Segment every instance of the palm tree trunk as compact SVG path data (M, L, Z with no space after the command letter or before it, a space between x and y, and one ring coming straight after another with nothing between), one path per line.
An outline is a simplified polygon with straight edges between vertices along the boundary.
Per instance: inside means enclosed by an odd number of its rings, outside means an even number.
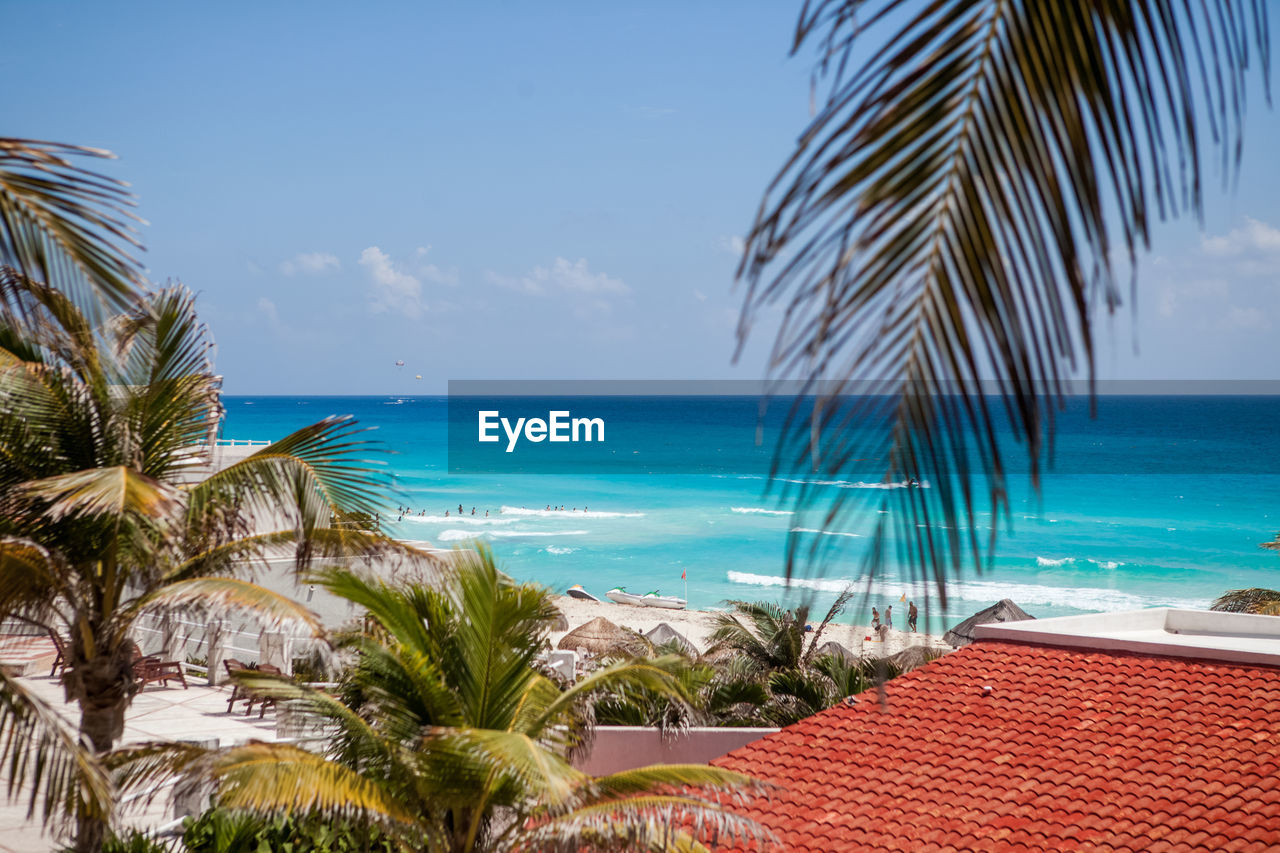
M125 712L128 706L132 687L132 667L127 649L119 649L113 654L99 656L89 661L77 661L69 675L67 683L68 698L78 700L81 709L79 730L83 739L88 742L95 754L101 755L109 752L123 733ZM83 810L77 815L76 853L100 853L109 828L109 814Z

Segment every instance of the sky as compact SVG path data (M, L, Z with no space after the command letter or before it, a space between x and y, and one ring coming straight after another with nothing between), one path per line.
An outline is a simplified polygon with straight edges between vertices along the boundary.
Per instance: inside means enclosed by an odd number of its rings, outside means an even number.
M738 252L764 190L808 120L813 54L788 55L799 2L500 3L51 3L2 0L0 15L12 37L0 57L2 134L99 146L119 155L104 170L131 183L138 197L150 280L179 280L200 294L199 309L218 343L217 366L228 394L438 394L450 379L757 378L765 371L771 318L766 316L736 364L732 363L742 290L733 284ZM1138 297L1100 325L1102 378L1280 379L1280 164L1274 155L1280 120L1252 87L1238 187L1225 191L1212 169L1205 220L1158 224L1152 250L1138 261Z

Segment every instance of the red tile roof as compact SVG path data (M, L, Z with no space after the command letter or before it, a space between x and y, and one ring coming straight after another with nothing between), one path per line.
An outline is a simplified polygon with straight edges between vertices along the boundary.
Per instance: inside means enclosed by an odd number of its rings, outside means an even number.
M989 641L981 641L885 684L886 706L873 690L711 762L778 783L782 788L747 811L777 834L785 849L800 851L962 850L1253 851L1280 849L1280 668Z

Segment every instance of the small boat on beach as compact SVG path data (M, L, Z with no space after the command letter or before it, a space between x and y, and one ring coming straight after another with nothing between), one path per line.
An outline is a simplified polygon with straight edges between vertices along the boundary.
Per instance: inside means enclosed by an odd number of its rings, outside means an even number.
M672 596L663 596L656 590L648 593L640 598L640 604L644 606L671 609L685 609L687 604L687 600Z
M642 605L642 596L627 592L621 587L617 587L606 593L606 597L615 603L640 606Z
M566 594L571 597L580 600L589 601L598 603L600 599L585 590L581 584L575 584L567 589Z

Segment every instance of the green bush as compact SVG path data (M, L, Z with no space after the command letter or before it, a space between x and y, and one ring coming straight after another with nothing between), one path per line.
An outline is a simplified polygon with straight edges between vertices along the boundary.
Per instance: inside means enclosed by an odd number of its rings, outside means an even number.
M101 848L102 853L173 853L175 845L173 841L163 842L136 831L132 831L125 835L109 835ZM75 848L68 847L63 849L63 853L71 853Z
M315 817L283 816L268 820L251 815L234 813L215 808L206 812L198 818L187 822L183 842L188 853L366 853L392 853L398 848L375 826L365 827L352 822ZM153 853L149 850L123 850L119 853Z

